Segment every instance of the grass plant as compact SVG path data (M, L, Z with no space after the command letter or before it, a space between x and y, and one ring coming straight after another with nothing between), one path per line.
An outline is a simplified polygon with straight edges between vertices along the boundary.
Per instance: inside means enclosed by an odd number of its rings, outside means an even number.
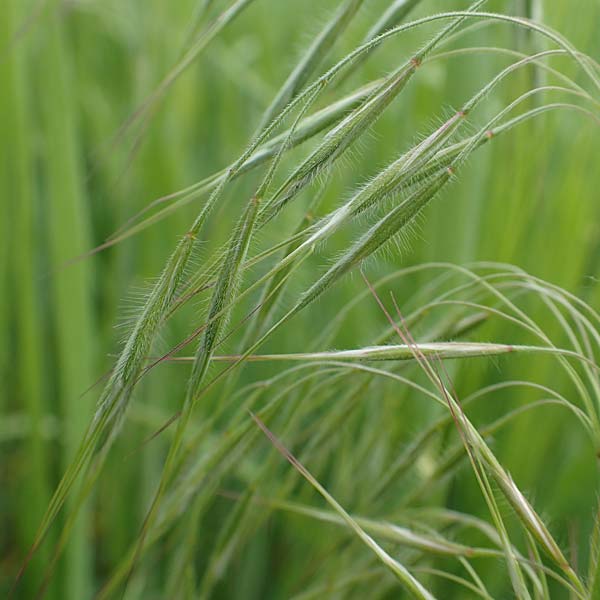
M595 599L600 589L597 456L600 451L600 320L596 274L599 254L596 170L600 116L600 51L592 26L600 11L593 0L572 11L568 2L389 0L288 0L186 0L168 10L155 1L141 9L135 2L11 2L2 25L0 130L7 141L0 166L0 188L5 196L1 270L10 291L1 301L0 313L7 324L1 357L8 395L2 400L4 464L2 592L12 597L95 598L452 598Z

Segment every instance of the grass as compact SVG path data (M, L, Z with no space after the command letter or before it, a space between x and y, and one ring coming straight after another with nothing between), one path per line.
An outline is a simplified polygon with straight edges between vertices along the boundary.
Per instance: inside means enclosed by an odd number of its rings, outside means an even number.
M18 492L31 499L28 510L18 512L13 523L13 536L24 543L35 534L36 522L43 513L51 494L51 467L45 452L45 444L42 434L42 423L46 410L43 389L43 357L37 339L42 326L35 268L35 230L33 226L33 204L32 200L33 180L31 171L32 135L27 119L28 94L23 79L23 61L21 57L17 60L3 63L1 76L4 89L9 91L3 98L2 139L15 141L11 150L7 146L2 155L3 175L3 196L7 199L4 223L8 224L2 236L10 242L4 244L5 260L3 290L14 290L13 298L3 293L5 309L2 319L5 324L3 374L8 377L9 370L14 370L10 349L13 342L20 357L13 381L23 409L29 420L29 433L22 448L23 474ZM3 21L2 40L3 47L10 40L14 25L22 17L17 3L11 2L6 7L6 17ZM40 578L49 554L46 550L32 565L32 572ZM22 250L13 261L10 252L18 240L22 245ZM8 393L3 402L3 412L8 412ZM22 297L22 305L15 311L15 301ZM15 324L10 337L8 325L13 319ZM9 229L11 220L14 225Z
M568 2L460 2L357 0L279 4L270 0L183 1L171 10L154 1L141 9L134 3L9 3L2 33L5 55L0 70L6 89L1 129L16 145L3 158L0 184L7 199L2 271L10 290L0 306L7 327L1 356L8 394L3 401L5 530L2 591L15 597L316 598L320 597L517 598L595 598L598 594L597 452L600 447L600 399L595 180L600 98L599 48L591 26L600 14L591 0L571 11Z

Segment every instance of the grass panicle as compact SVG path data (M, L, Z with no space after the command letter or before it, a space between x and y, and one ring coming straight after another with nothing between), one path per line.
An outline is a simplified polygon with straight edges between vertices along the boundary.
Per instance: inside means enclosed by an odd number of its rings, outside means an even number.
M596 309L598 254L593 176L600 111L600 69L586 40L568 31L600 14L528 2L514 15L481 0L434 7L416 0L393 0L373 9L361 0L345 0L318 7L328 14L282 81L272 82L273 61L294 45L308 7L247 0L206 1L166 10L150 6L132 28L128 0L119 10L90 19L92 7L60 11L50 2L26 28L27 10L11 1L0 35L9 48L0 75L6 86L0 129L13 143L0 162L0 186L9 200L10 226L3 237L1 275L12 287L0 307L9 320L2 357L8 391L0 439L15 470L27 456L31 474L22 490L7 481L9 511L35 496L7 531L19 553L34 539L13 585L12 596L127 598L150 596L222 598L365 596L435 598L595 598L599 592L599 525L594 510L600 428L600 315ZM93 414L83 393L99 368L94 348L113 344L114 300L134 275L145 276L156 272L103 379ZM122 125L109 147L116 160L93 164L129 94L153 80L160 82ZM48 487L58 463L65 469L53 495ZM183 44L178 55L160 57L177 38ZM115 167L127 137L128 164ZM107 68L98 69L94 48L102 48ZM565 23L566 36L540 21ZM103 553L95 562L87 552L93 545ZM116 230L122 215L134 215Z

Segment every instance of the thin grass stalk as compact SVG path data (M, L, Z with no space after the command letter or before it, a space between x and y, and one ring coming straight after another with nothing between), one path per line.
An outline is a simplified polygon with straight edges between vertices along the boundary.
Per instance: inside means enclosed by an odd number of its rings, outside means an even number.
M403 22L410 12L420 4L421 0L393 0L374 25L369 30L361 42L363 45L368 44L392 28ZM369 48L367 52L360 55L340 77L337 83L338 87L355 72L368 59L370 54L376 50L376 45Z
M204 572L199 588L199 598L210 598L215 585L223 575L236 550L250 536L252 532L257 530L265 519L266 515L262 514L252 522L250 518L255 507L253 501L257 489L272 469L275 461L271 458L262 465L257 474L248 485L243 497L230 513L220 530L212 552L210 560ZM315 392L318 386L312 385L313 377L299 385L293 384L286 389L285 397L293 391L294 395L282 408L279 421L284 431L292 429L302 415L301 411L305 403L301 401L310 391Z
M433 473L417 487L403 500L402 504L407 506L416 505L425 501L434 487L439 487L443 481L448 480L456 471L465 456L464 445L460 444L445 451L445 459L438 465ZM514 419L527 412L545 406L559 406L567 409L577 416L577 412L573 408L566 400L553 398L542 398L526 405L510 411L495 421L480 428L480 434L483 439L493 439L493 434L497 432L503 427ZM448 426L449 422L447 418L438 420L439 425ZM403 456L403 465L407 457Z
M156 105L180 76L184 73L216 36L245 9L255 0L234 0L227 9L222 12L193 42L191 46L147 98L122 125L116 137L116 142L134 125L139 122L143 123L151 114Z
M380 580L383 575L385 575L385 570L380 568L376 569L371 569L363 571L356 571L351 575L339 578L335 581L322 584L316 584L308 590L292 596L290 600L318 600L331 594L338 592L342 593L347 589L357 583L363 583L375 579Z
M544 565L537 545L534 539L529 532L526 532L528 552L531 557L533 557L533 562L538 565L536 569L541 586L541 590L536 590L535 598L538 598L546 600L551 598L548 585L546 574L543 569L539 567L539 565Z
M179 489L174 488L170 494L161 513L161 518L158 522L166 522L184 509L189 498L200 491L200 484L206 470L206 466L194 460L196 446L192 444L186 472L182 475ZM273 418L280 414L282 400L313 379L322 376L322 373L317 373L313 371L301 377L281 390L257 412L262 416ZM225 455L227 451L253 429L247 420L244 420L242 414L238 413L236 417L227 427L228 435L224 436L222 447L216 447L213 451L215 455ZM241 408L245 411L252 410L263 390L257 392L257 396L250 402L244 402Z
M283 283L290 273L291 265L277 273L268 282L265 286L259 302L260 308L252 322L244 341L248 342L253 339L255 333L260 332L265 322L267 322L283 293L285 288ZM320 190L311 200L304 216L292 236L292 240L284 250L283 255L287 256L295 250L299 245L301 239L295 238L311 225L315 218L314 215L318 213L319 207L327 189L328 179L323 182ZM243 347L248 343L242 343Z
M501 554L493 548L467 546L447 539L439 534L431 534L421 533L417 529L400 526L390 522L352 515L355 522L369 534L408 547L416 549L426 554L430 553L436 555L444 556L473 558L480 557L496 557ZM346 522L337 512L318 508L300 503L265 497L255 497L252 502L271 508L304 516L319 521L343 526L347 526ZM227 494L227 498L236 501L237 506L244 497Z
M583 401L584 406L586 410L586 419L585 423L593 439L597 442L597 417L589 392L585 386L580 376L559 352L556 355L564 368L569 378L573 382ZM435 303L438 306L464 306L472 308L481 309L485 308L487 311L521 327L541 337L538 331L522 321L505 313L498 309L487 307L479 303L459 300L448 300ZM586 364L591 367L594 363L584 356L578 353L573 354L568 353L573 357L578 359L582 364ZM541 338L545 341L547 341L551 350L557 349L548 339Z
M252 415L253 419L269 440L275 447L292 465L323 497L353 531L357 536L398 579L409 592L415 597L424 600L432 600L434 597L403 565L393 558L373 540L333 497L267 428L258 417Z
M544 294L541 295L542 299L544 303L549 309L567 336L574 348L575 352L584 355L584 350L580 344L577 337L556 305L554 301ZM595 365L593 352L586 356L590 362L585 361L581 363L589 383L597 400L600 399L600 385L598 379L598 373L595 368ZM579 325L578 321L575 322Z
M497 269L501 268L515 276L524 278L538 285L543 288L553 291L562 296L573 306L577 306L581 314L587 314L589 323L594 322L600 326L600 314L591 306L577 296L561 288L557 285L543 280L531 274L524 271L520 268L504 263L494 263L483 261L473 263L472 268L493 269ZM600 349L600 335L592 324L588 326L590 333L596 331L594 336Z
M374 25L369 30L363 39L362 44L368 44L385 32L403 22L409 14L422 0L393 0ZM340 85L357 70L375 49L378 46L371 46L367 52L359 56L338 80L338 85Z
M325 377L326 373L324 369L319 372L320 378L316 383L312 377L301 387L294 384L287 389L288 394L293 388L297 388L295 394L296 398L287 402L295 408L284 424L279 425L284 433L298 425L295 421L303 417L299 409L304 408L304 413L309 413L318 406L326 404L328 398L332 398L335 383L341 374L334 370L331 376ZM346 398L341 403L343 410L338 412L339 416L330 412L322 420L318 435L313 437L308 436L308 445L303 448L302 457L310 455L311 450L319 446L321 440L329 438L335 434L335 425L340 426L356 406L369 382L364 382ZM239 527L244 529L244 539L237 538L235 543L239 546L269 518L270 511L262 511L252 523L248 523L250 516L249 510L244 514L238 517ZM244 496L250 496L254 505L257 490L267 483L266 479L274 467L276 456L266 462L260 472L247 483L247 490ZM293 471L279 486L278 495L285 496L291 492L296 482ZM213 561L219 563L223 569L226 564L219 558L221 554L217 554ZM228 546L229 556L233 553L236 546L231 542ZM307 398L319 398L314 402L306 402ZM324 389L325 397L320 397L320 389Z
M574 333L568 325L560 312L556 307L556 302L565 309L576 323L586 342L587 357L593 362L595 358L594 352L587 338L588 333L592 336L598 349L600 349L600 336L589 319L579 310L582 309L589 313L592 319L596 317L595 312L584 303L570 295L566 294L555 286L548 286L536 279L521 271L512 269L517 276L525 280L525 285L541 295L542 299L550 309L571 341L576 350L584 353ZM600 393L597 373L587 363L583 364L597 399L600 399ZM574 306L574 302L578 307Z
M584 599L586 595L585 587L578 576L568 562L554 539L543 522L489 449L476 430L470 425L469 437L471 437L487 466L493 475L496 482L502 490L506 498L519 516L523 523L545 552L565 574L579 596Z
M560 304L571 316L580 329L582 336L591 333L600 350L600 336L591 323L572 301L571 295L567 294L560 288L548 284L522 271L516 270L489 273L481 276L467 267L467 271L471 274L470 281L453 288L436 297L433 301L427 303L426 308L420 307L420 311L426 310L463 292L472 291L475 287L479 287L482 282L486 283L480 293L487 294L491 288L487 287L491 284L496 291L516 289L523 293L535 293L556 317L584 364L593 363L594 359L594 353L588 344L585 353L573 331L558 311L556 303ZM528 322L499 312L502 316L512 320L520 326L546 342L546 338L539 336L541 329L532 321ZM432 263L423 265L419 268L428 268L455 269L457 265L445 263ZM586 305L578 301L581 308L586 309ZM478 306L471 301L470 306ZM487 263L486 267L494 266Z
M205 507L203 503L197 502L191 509L188 514L184 515L182 519L182 539L181 543L177 549L175 556L169 564L169 573L165 588L165 594L172 598L186 596L191 597L196 586L195 581L195 570L192 566L194 561L194 553L196 550L195 538L200 527L201 518Z
M213 499L220 485L221 479L236 465L240 462L257 438L250 433L250 428L246 427L243 432L237 431L231 432L239 435L236 439L236 443L228 444L226 448L220 448L218 452L211 456L206 466L210 474L204 474L197 486L202 486L203 493L196 498L196 504L192 509L200 513L206 509L209 502ZM140 545L136 541L96 596L98 600L107 600L114 597L120 586L129 583L132 574L131 567L139 558ZM179 502L176 517L163 521L159 520L149 532L145 541L146 545L150 546L163 535L166 525L176 518L181 518L182 514ZM129 588L125 588L126 593Z
M258 131L262 131L285 107L298 93L302 89L318 66L325 58L363 4L363 0L346 0L338 9L330 20L319 33L313 41L296 66L292 71L263 115Z
M600 101L589 93L589 92L575 81L562 72L544 63L542 59L554 56L569 56L569 53L563 49L556 49L541 51L533 55L530 55L508 48L492 46L469 46L471 47L457 48L446 51L439 52L431 56L423 63L426 64L435 61L455 57L484 53L503 55L518 58L522 60L530 58L533 65L548 74L554 77L574 91L578 92L589 101L600 107ZM544 83L544 85L532 86L532 89L545 87L548 84ZM585 55L577 53L581 59L585 59Z
M209 563L204 572L198 588L197 596L199 600L205 600L210 598L214 587L223 574L224 568L230 558L233 549L240 539L244 534L244 530L240 523L241 518L245 513L250 504L252 497L252 493L248 491L227 517L225 523L220 529Z
M388 30L396 26L403 21L416 6L420 4L421 0L393 0L374 25L369 30L365 36L362 43L365 44L375 39ZM362 55L353 65L352 70L356 70L361 64L368 57L368 53ZM374 46L369 53L375 49Z
M489 599L489 595L482 593L479 587L471 583L464 578L442 570L429 567L416 567L414 571L422 573L436 576L443 580L450 581L461 586L471 592L482 598Z
M241 456L247 453L256 436L257 431L248 419L242 419L239 414L237 419L230 423L224 433L220 444L211 444L210 451L197 460L196 444L191 444L188 459L178 479L178 483L161 504L158 516L149 526L145 545L148 547L161 537L170 525L185 511L196 495L196 502L205 505L214 497L220 480L232 467L238 464ZM121 583L127 579L132 565L139 556L140 548L137 541L107 583L99 595L99 600L110 597ZM281 408L281 400L287 396L291 388L286 388L280 392L257 412L262 418L275 417ZM258 399L264 390L261 385L241 407L245 410L252 410ZM307 377L294 382L291 387L302 386L306 379L314 378L316 374L312 371ZM274 383L270 382L265 389Z
M466 18L487 18L493 20L502 21L516 25L537 33L555 43L569 54L580 67L597 89L600 90L600 79L596 71L587 58L582 58L582 55L563 37L555 31L548 27L539 24L531 20L494 13L479 12Z
M203 22L208 16L210 10L214 4L214 0L200 0L197 4L192 18L190 20L188 33L183 38L187 41L183 44L182 51L182 55L184 55L187 48L191 47L195 38L198 36L198 31Z
M589 560L587 573L589 598L594 600L600 597L600 503L595 514L594 523L589 542Z
M471 424L461 407L451 394L445 394L453 414L459 417L463 432L468 436L465 442L465 449L473 448L480 456L509 501L527 528L544 550L554 561L565 574L579 596L583 598L585 593L585 589L581 581L563 555L561 551L542 521L492 453L479 433ZM427 366L427 359L423 359L423 364Z
M594 361L593 353L586 354L580 345L572 330L560 313L551 299L551 294L537 286L533 289L540 297L543 303L548 306L550 310L555 316L574 346L574 350L561 351L551 344L542 351L575 358L579 360L587 375L596 394L598 374L598 369ZM533 321L527 323L522 320L516 319L505 313L493 308L488 308L474 302L446 300L450 297L475 285L477 280L473 282L456 288L439 296L433 301L428 303L421 308L420 312L428 311L437 306L448 305L455 303L492 312L517 324L522 328L532 333L543 341L548 343L548 338L540 334L541 330L538 326L532 325ZM498 290L505 288L516 288L523 291L530 291L530 287L518 282L496 283L494 287ZM564 299L557 295L557 299L577 320L579 313ZM491 282L499 277L506 276L504 273L482 277L482 281ZM591 426L593 416L588 420Z
M440 398L446 403L453 420L456 424L474 473L502 542L511 583L517 597L529 600L530 596L523 574L515 554L481 459L474 453L464 430L461 426L461 422L467 419L456 397L451 381L449 389L434 363L421 353L415 343L410 332L407 328L393 294L392 299L397 314L402 324L402 328L398 326L387 310L363 273L363 279L373 294L378 305L402 341L413 348L415 357L418 361L419 365L440 394ZM435 359L443 371L443 364L439 359Z
M502 547L502 541L498 533L489 523L471 515L447 509L442 509L429 507L424 509L406 509L403 520L425 519L429 523L432 519L438 521L449 524L457 524L466 529L470 528L474 529L482 534L496 545ZM569 582L553 571L543 563L538 564L531 560L521 555L515 547L514 552L523 568L527 572L529 577L534 583L535 589L541 590L543 585L541 581L537 578L536 571L541 571L546 576L551 577L567 589L574 591Z
M475 570L465 558L461 557L459 560L467 572L468 572L477 588L479 589L483 598L490 599L491 597L488 590L483 582Z
M524 326L537 336L550 347L554 347L552 341L548 338L540 327L508 298L497 289L483 279L479 278L467 269L455 265L453 268L477 281L488 291L495 296L512 311L520 319ZM593 425L593 431L594 439L598 440L598 430L600 423L592 400L589 393L578 374L564 357L557 357L573 382L583 401L588 415Z

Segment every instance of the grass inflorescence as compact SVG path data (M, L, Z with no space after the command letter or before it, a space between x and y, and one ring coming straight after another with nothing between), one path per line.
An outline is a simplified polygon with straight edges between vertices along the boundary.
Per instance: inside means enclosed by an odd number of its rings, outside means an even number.
M15 434L15 462L24 451L32 462L23 493L36 496L30 514L20 511L12 537L23 556L15 564L10 593L57 596L213 598L311 597L524 598L596 598L600 584L600 519L596 516L597 458L600 447L600 322L594 273L598 255L594 211L583 199L594 190L591 162L569 137L593 149L600 117L600 68L584 45L540 22L540 3L530 1L521 13L510 2L434 3L418 0L334 2L300 55L287 55L288 73L272 75L274 56L252 62L254 28L266 49L312 11L292 1L288 12L271 0L193 1L171 37L184 43L166 61L110 142L110 154L125 146L127 187L102 153L89 155L92 174L86 181L78 144L102 146L106 138L101 101L87 107L80 132L69 90L87 84L83 105L102 86L69 54L63 17L84 38L91 26L83 13L65 17L54 3L39 15L45 26L28 34L43 39L44 93L38 100L23 83L36 46L13 39L14 17L1 32L8 49L0 74L12 91L3 101L17 118L0 121L2 130L20 141L5 162L16 174L5 188L21 246L10 269L15 298L1 307L18 318L7 339L16 346L20 364L8 384L24 396L25 426ZM112 343L104 325L120 274L140 260L152 282L139 301L121 346L96 388L79 398L101 369L94 346ZM206 161L187 160L169 131L174 125L187 149L199 147L196 110L220 135L201 151ZM85 197L131 196L128 186L157 198L145 204L123 200L118 219ZM50 306L38 306L37 262L50 269ZM43 452L60 438L61 478L51 496L48 489L56 467ZM39 102L43 144L37 143L22 107ZM38 246L31 226L37 212L49 223ZM53 374L34 340L36 331L55 357ZM226 65L232 48L240 51L240 65ZM50 415L60 423L58 431L42 429ZM262 17L272 11L274 23L262 31ZM90 282L96 267L108 283ZM569 502L588 512L576 520ZM568 449L559 459L556 455L557 439ZM194 72L195 63L209 65L207 74ZM223 127L218 112L237 122ZM93 415L85 403L96 392ZM100 548L95 564L89 548ZM266 89L271 96L249 99Z

